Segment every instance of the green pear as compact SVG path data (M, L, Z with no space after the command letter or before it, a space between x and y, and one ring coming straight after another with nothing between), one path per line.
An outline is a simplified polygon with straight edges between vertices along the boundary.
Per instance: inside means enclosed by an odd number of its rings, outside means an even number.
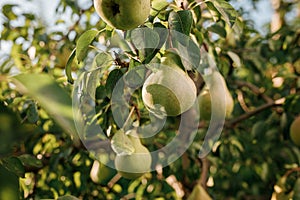
M195 101L197 92L195 84L189 76L183 70L176 66L171 67L162 65L157 69L153 70L153 73L148 77L144 83L142 90L142 98L144 103L146 107L150 112L157 113L169 116L176 116L181 114L191 108Z
M166 51L161 59L161 63L164 65L171 67L181 67L179 68L184 69L184 67L182 63L181 58L175 51L176 50L169 49L171 50Z
M95 160L92 167L90 174L90 176L93 182L97 183L101 185L107 185L112 178L117 174L117 171L115 169L111 168L104 164L96 160Z
M208 75L206 79L207 86L203 88L199 95L198 96L198 101L200 116L200 118L206 120L210 120L211 116L212 108L211 101L213 97L211 94L214 94L214 97L217 97L217 101L215 105L213 105L216 109L214 110L219 111L220 111L224 110L222 107L223 102L219 103L217 102L224 101L225 101L225 115L226 118L230 117L232 113L234 106L234 102L232 97L228 89L225 81L223 77L219 72L213 70L212 74ZM218 91L224 91L224 94L218 93ZM219 116L222 116L220 112ZM219 87L224 87L222 88Z
M125 30L133 29L142 24L143 24L148 17L150 13L151 7L150 0L94 0L94 6L96 11L103 21L109 25L118 29Z
M290 137L294 144L297 144L295 145L300 146L300 116L298 116L292 123L290 127Z
M205 190L200 184L196 184L198 185L194 186L192 193L190 195L187 200L212 200L212 199Z
M211 116L211 97L210 93L208 89L203 89L199 95L198 98L198 102L200 115L200 119L209 120L210 120Z
M152 159L151 155L148 149L144 146L142 144L140 140L137 136L129 135L128 136L134 148L135 149L133 153L129 155L117 154L116 158L115 159L115 166L117 170L121 175L123 177L129 179L135 179L141 176L145 173L150 171L150 170Z

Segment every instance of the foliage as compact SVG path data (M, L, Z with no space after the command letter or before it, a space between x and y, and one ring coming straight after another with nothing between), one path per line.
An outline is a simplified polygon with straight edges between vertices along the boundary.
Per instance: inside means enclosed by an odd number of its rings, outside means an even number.
M147 36L153 44L145 44L146 40L132 41L130 34L144 34L131 31L120 32L108 26L100 19L94 20L97 15L92 5L83 9L73 1L61 0L56 9L57 19L56 24L64 26L64 30L51 30L37 15L26 12L17 12L18 4L7 4L2 7L4 21L0 41L11 45L10 52L0 59L0 140L0 179L12 180L7 184L15 191L19 187L20 199L186 199L192 192L195 185L200 183L213 199L268 199L272 197L276 199L299 199L300 177L300 148L290 141L289 130L290 124L300 112L300 28L299 17L286 22L277 32L267 32L263 35L252 26L252 22L244 19L241 12L234 8L225 0L189 1L175 1L170 3L164 0L152 0L152 8L149 18L143 26L155 30L154 27L167 28L177 31L191 38L200 47L204 48L214 60L225 79L235 104L233 114L225 123L221 138L213 145L212 152L204 158L197 157L210 122L202 120L193 142L187 151L177 160L170 165L152 172L134 180L124 179L117 174L106 184L96 182L92 171L96 161L94 153L87 150L80 141L76 132L72 112L72 94L74 80L86 79L86 87L95 89L97 118L95 123L108 133L116 133L118 129L128 121L144 125L149 123L149 113L142 103L141 89L133 93L127 109L135 108L130 118L126 115L127 111L119 110L121 122L115 121L112 111L112 93L117 82L127 71L132 77L133 85L143 81L144 70L138 71L138 67L160 59L168 52L162 47L167 38L157 37L155 33ZM143 144L151 151L158 149L167 144L176 134L180 117L168 117L165 126L155 137L143 140ZM189 75L194 78L199 93L204 83L196 72L189 70ZM296 8L297 2L290 1L284 4L284 15ZM147 46L155 44L156 49L135 50L133 46ZM69 21L62 20L66 11L71 12ZM100 134L92 137L107 137L111 139L112 135ZM117 44L111 44L106 41L113 37ZM1 191L1 181L0 198L10 194ZM127 46L124 41L130 42L132 46ZM16 182L16 175L19 179L19 186ZM182 61L181 65L186 67L186 63ZM87 118L87 122L94 120ZM72 26L67 27L71 21Z

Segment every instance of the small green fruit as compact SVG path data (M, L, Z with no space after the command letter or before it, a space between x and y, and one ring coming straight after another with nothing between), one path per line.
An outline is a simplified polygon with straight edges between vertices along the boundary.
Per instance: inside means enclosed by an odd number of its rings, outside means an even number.
M233 110L234 104L233 98L232 97L228 89L225 81L223 77L219 72L215 71L210 75L208 75L207 80L207 85L209 86L209 90L208 87L203 88L201 92L198 97L198 102L200 114L200 118L206 120L211 120L212 108L211 101L212 103L212 98L217 98L216 104L212 106L216 109L214 109L217 113L218 116L224 116L220 112L224 111L224 108L222 108L223 102L219 102L221 101L225 101L225 116L226 118L230 117L231 114ZM224 91L224 94L219 93L219 91ZM222 87L224 88L219 88Z
M151 164L152 160L151 155L147 148L141 144L140 139L135 136L128 135L129 139L130 139L135 150L131 155L117 155L115 159L115 166L118 171L121 175L123 177L129 179L135 179L141 176L145 173L150 171Z
M198 98L198 102L200 114L200 119L209 120L211 117L211 97L209 92L210 91L205 89L199 94Z
M127 30L135 28L140 25L143 24L148 17L150 13L151 7L150 0L94 0L94 6L96 11L103 20L104 21L111 26L123 30Z
M171 67L181 67L179 68L184 69L184 67L182 63L181 58L174 50L170 49L171 50L166 51L161 59L161 63L164 65Z
M162 113L169 116L176 116L181 114L191 108L194 103L196 99L196 93L197 91L194 83L191 79L183 70L178 67L172 67L161 65L160 68L153 72L146 80L143 86L142 91L142 95L143 101L145 105L151 112L158 113Z
M295 145L296 144L298 146L300 146L300 116L296 118L292 123L290 127L290 135L291 139Z
M111 168L100 162L96 160L95 160L92 167L90 174L90 176L93 182L97 183L101 185L107 185L112 178L117 174L117 171L115 169Z

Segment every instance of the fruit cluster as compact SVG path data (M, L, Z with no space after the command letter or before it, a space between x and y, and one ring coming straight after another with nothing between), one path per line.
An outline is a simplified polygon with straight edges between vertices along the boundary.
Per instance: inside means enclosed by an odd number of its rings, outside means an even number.
M144 104L148 111L157 116L178 116L190 109L195 105L199 106L200 117L205 120L209 120L213 117L212 113L215 112L218 119L230 116L233 110L233 100L222 75L214 69L211 73L206 75L205 80L207 86L202 90L197 99L197 87L186 71L185 67L179 66L178 62L181 58L177 55L166 51L161 60L161 65L152 68L151 73L146 79L142 88L142 99ZM115 160L115 166L119 174L125 178L134 179L141 176L150 170L152 159L149 151L141 142L136 132L131 130L126 132L121 128L114 136L112 140L112 147L115 151L116 155ZM148 16L151 8L151 4L150 0L133 0L129 3L123 0L94 0L94 6L96 11L102 20L112 27L123 30L130 30L144 23ZM118 148L129 150L127 151L119 151ZM116 144L118 140L122 140L120 145ZM211 101L212 97L217 97L215 101Z

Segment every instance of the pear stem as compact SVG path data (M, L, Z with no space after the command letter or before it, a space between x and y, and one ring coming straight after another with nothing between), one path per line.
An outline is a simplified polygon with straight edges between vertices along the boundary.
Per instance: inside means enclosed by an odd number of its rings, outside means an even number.
M135 108L136 107L132 107L130 112L125 122L124 123L123 128L122 126L123 130L125 126L126 127L128 124L132 115L133 115Z
M209 172L209 170L210 164L208 159L206 158L208 157L203 157L205 158L200 158L202 164L202 168L199 180L198 181L199 185L200 183L205 190L207 187L206 185Z

